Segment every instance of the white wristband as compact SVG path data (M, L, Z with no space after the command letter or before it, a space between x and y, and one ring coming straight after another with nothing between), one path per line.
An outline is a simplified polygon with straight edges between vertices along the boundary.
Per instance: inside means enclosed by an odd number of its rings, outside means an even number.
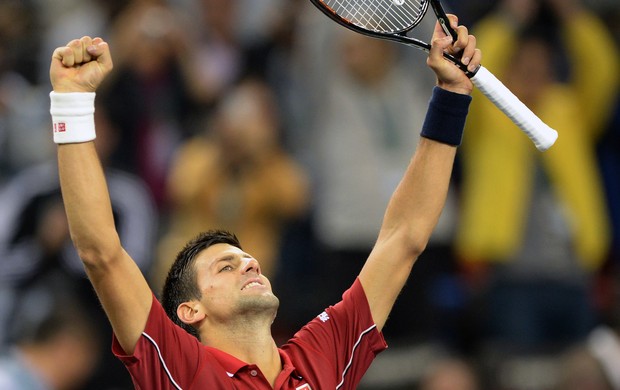
M94 109L95 92L82 92L58 93L51 91L50 96L51 105L50 109L53 125L53 136L54 142L58 144L73 143L79 143L91 141L96 138L94 119Z

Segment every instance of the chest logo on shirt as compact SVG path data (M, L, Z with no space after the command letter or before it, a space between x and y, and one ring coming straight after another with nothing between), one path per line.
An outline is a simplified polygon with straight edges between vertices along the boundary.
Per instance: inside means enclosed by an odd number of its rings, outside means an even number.
M298 387L297 386L295 390L312 390L312 389L309 384L305 384L303 385L302 385Z
M329 320L330 318L328 314L325 311L318 315L319 320L322 320L320 321L325 322ZM306 389L301 389L304 390Z

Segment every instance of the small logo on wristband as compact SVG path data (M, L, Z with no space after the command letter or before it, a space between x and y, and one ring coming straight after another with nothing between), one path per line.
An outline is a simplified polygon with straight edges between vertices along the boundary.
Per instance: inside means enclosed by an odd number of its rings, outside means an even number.
M53 129L54 133L66 132L66 125L64 122L60 122L58 123L54 123L53 125Z

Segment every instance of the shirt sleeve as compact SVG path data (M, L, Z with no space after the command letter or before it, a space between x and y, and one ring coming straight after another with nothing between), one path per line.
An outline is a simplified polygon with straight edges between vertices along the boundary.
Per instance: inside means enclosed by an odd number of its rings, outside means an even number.
M352 287L343 294L342 301L328 308L300 330L289 343L297 345L307 353L306 357L317 370L330 370L335 376L338 389L355 389L376 355L386 349L387 345L381 332L378 331L372 317L367 299L361 283L356 279Z
M200 344L197 339L175 324L167 317L163 308L158 300L153 295L153 301L145 329L140 338L132 355L127 355L120 345L115 335L113 336L112 351L116 357L122 361L130 373L136 389L180 389L189 387L201 363Z

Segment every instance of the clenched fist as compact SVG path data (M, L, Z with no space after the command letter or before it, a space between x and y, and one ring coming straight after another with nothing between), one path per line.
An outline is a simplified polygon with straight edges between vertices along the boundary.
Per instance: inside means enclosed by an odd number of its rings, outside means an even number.
M93 38L86 36L80 39L76 39L69 42L66 46L60 47L54 50L52 57L50 69L50 79L54 92L94 92L106 76L112 70L113 65L108 44L100 38Z

